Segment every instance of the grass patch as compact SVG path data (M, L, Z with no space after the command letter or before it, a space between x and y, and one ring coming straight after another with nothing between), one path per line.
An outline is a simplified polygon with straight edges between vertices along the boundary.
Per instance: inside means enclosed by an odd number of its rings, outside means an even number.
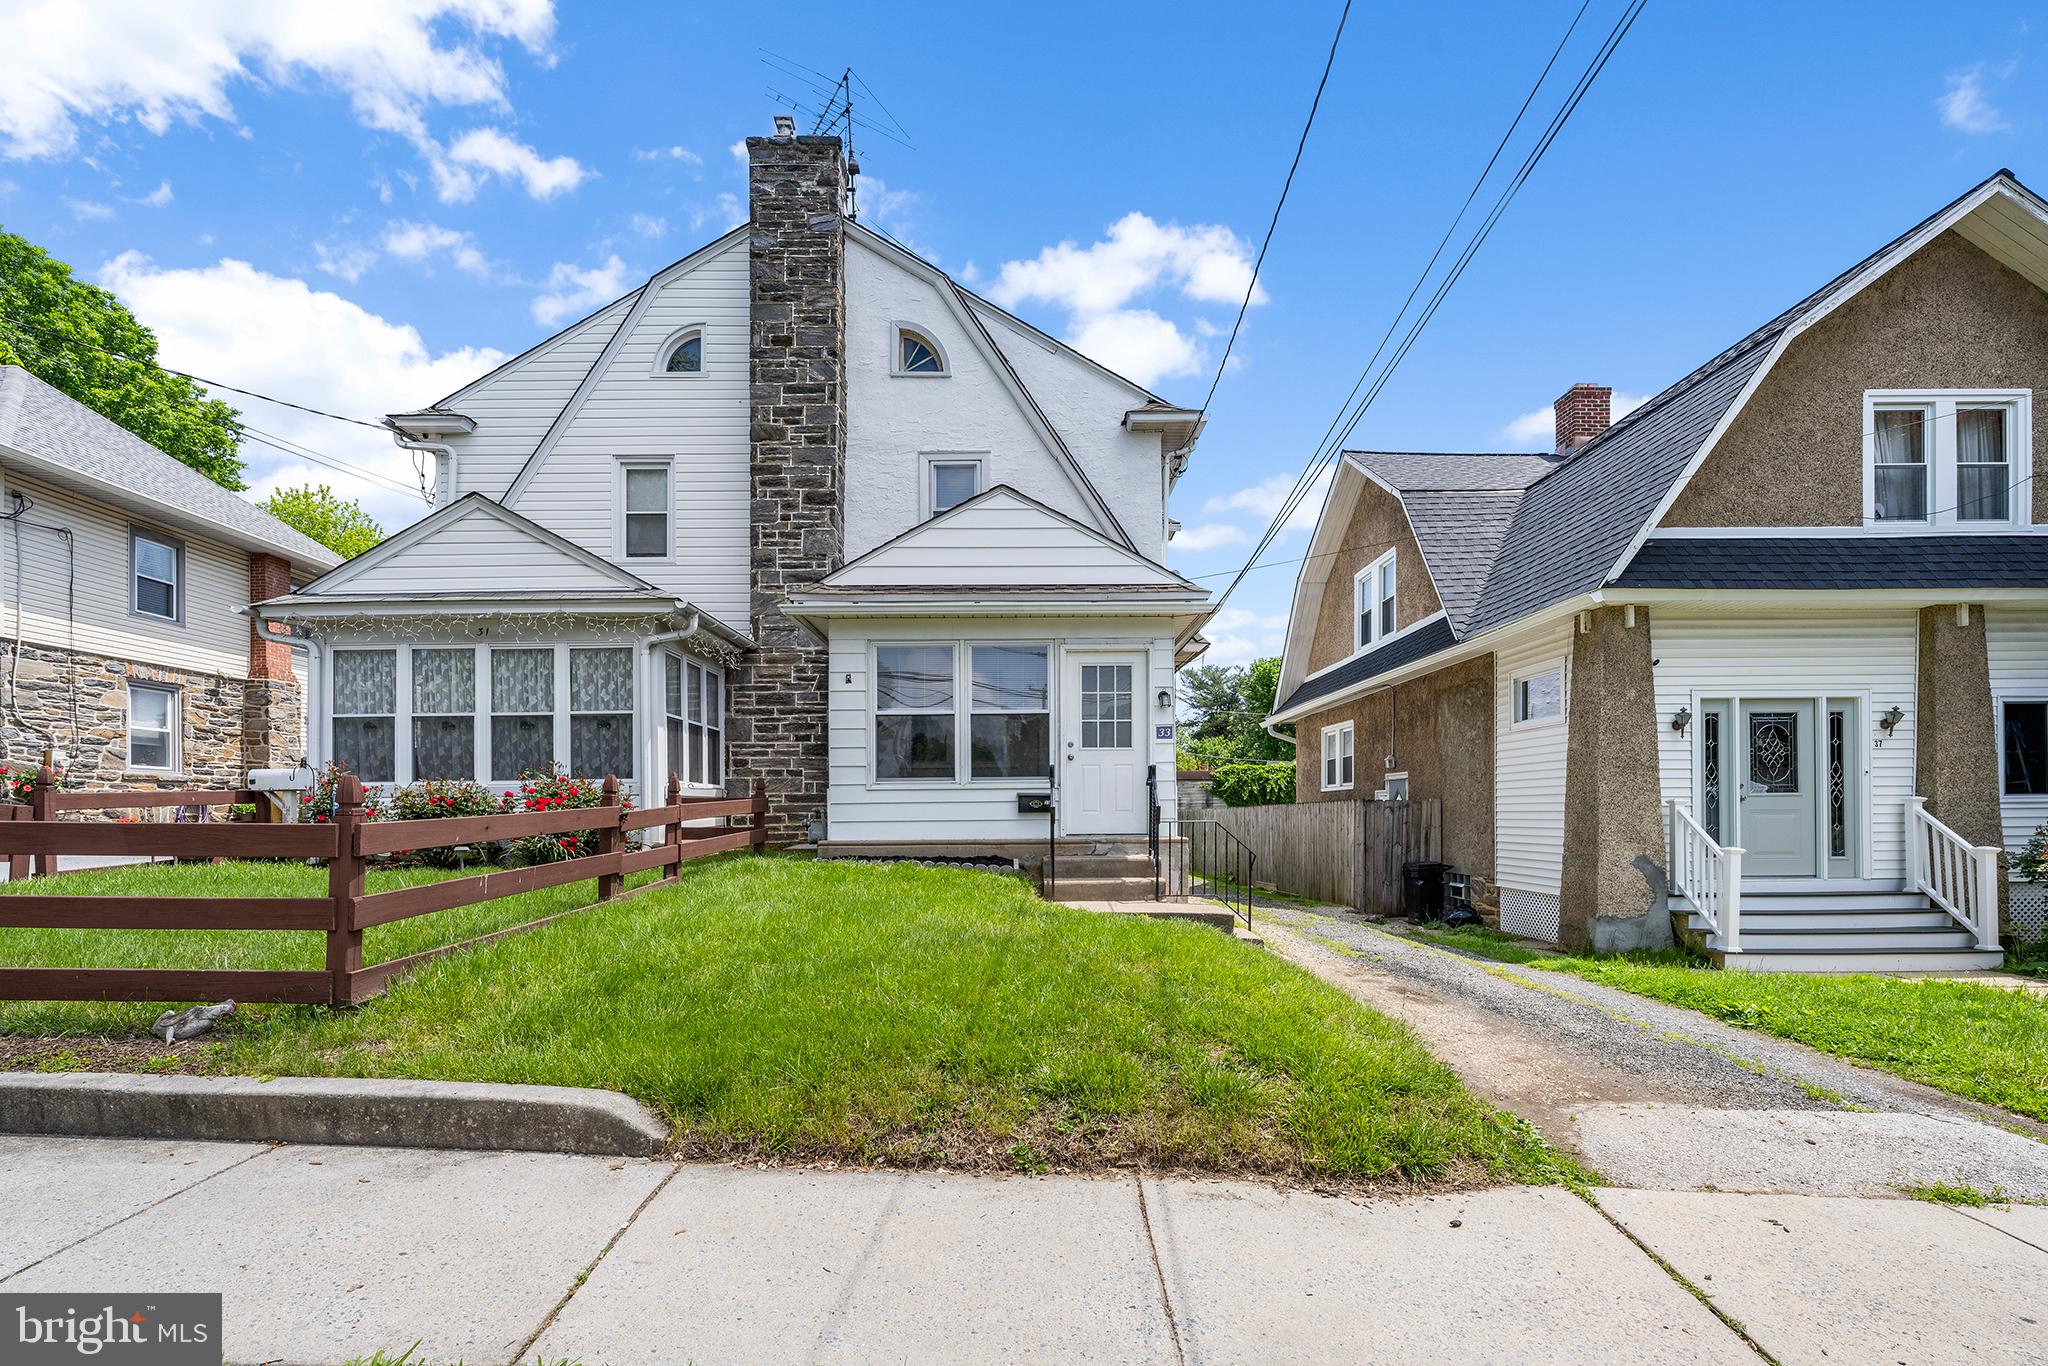
M236 1073L413 1077L591 1086L623 1090L659 1108L686 1153L1034 1170L1131 1164L1383 1183L1567 1179L1566 1163L1474 1097L1403 1028L1294 966L1203 926L1086 913L1042 903L1017 878L908 864L862 865L744 856L690 865L680 883L437 963L353 1011L251 1006L217 1034L206 1066ZM319 936L295 950L262 933L0 931L0 961L285 967L318 962ZM21 1004L0 1007L0 1033L134 1033L156 1007ZM147 869L192 891L275 895L315 873L285 866ZM532 900L450 929L439 915L397 925L366 956L376 960L547 912Z
M2048 1121L2048 1003L2022 992L1964 982L1851 975L1833 976L1725 971L1649 954L1611 957L1537 959L1532 964L1702 1012L1728 1023L1768 1033L2038 1120Z
M1987 1192L1971 1187L1940 1182L1927 1185L1900 1188L1912 1198L1932 1203L1961 1208L1983 1208L2007 1204L2007 1199L2003 1187Z
M1400 929L1384 926L1390 932L1449 949L1466 952L1503 962L1526 963L1559 956L1554 953L1527 947L1514 937L1482 925L1455 927L1431 924Z

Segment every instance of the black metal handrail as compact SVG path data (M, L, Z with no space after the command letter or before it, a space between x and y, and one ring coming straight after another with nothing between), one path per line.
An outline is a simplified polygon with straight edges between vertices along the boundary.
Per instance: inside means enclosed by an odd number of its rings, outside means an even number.
M1256 862L1256 851L1214 818L1175 818L1154 819L1152 833L1157 886L1163 896L1185 897L1194 893L1225 905L1249 930ZM1199 893L1194 884L1201 878Z
M1159 830L1161 818L1157 789L1158 767L1156 763L1148 765L1147 773L1148 821L1148 849L1153 875L1153 897L1155 901L1163 899L1164 892L1161 866Z

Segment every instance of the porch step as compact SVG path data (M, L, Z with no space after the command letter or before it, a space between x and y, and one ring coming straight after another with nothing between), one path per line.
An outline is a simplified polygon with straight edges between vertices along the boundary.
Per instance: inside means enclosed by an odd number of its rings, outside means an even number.
M1062 852L1057 856L1055 872L1059 880L1094 878L1143 879L1149 883L1152 873L1152 864L1148 853L1130 852L1071 854Z
M1743 951L1755 953L1794 951L1870 952L1899 950L1920 952L1975 949L1975 936L1959 927L1933 926L1902 930L1863 929L1813 930L1762 928L1750 925L1745 918L1739 930Z
M1951 973L1998 970L2004 959L2000 950L1861 952L1840 953L1824 949L1785 949L1761 953L1747 951L1733 955L1713 954L1726 970L1822 974L1849 973Z
M1897 931L1929 928L1940 929L1961 929L1946 913L1932 909L1897 909L1854 911L1819 908L1752 910L1746 900L1740 920L1745 937L1753 929L1769 931ZM1693 928L1703 931L1709 928L1704 918L1694 912L1688 917Z
M1155 894L1155 884L1148 865L1143 877L1070 877L1065 875L1065 862L1062 861L1060 874L1050 881L1044 899L1063 902L1082 901L1151 901Z
M2001 951L1977 949L1975 935L1931 903L1925 894L1859 885L1830 889L1824 884L1781 884L1743 888L1739 929L1742 951L1728 955L1697 908L1682 895L1673 900L1674 926L1679 924L1725 968L1744 971L1820 973L1961 972L1995 969L2002 965Z

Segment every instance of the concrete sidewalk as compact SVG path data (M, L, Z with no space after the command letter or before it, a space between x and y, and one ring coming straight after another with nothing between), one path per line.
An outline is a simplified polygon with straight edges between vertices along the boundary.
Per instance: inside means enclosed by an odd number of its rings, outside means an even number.
M1783 1362L2040 1361L2048 1356L2038 1289L2048 1275L2048 1209L1961 1212L1913 1202L1636 1191L1597 1192L1604 1212L1562 1190L1511 1189L1372 1202L1225 1182L1143 1178L1006 1178L731 1167L554 1155L59 1138L0 1138L0 1291L145 1289L224 1292L228 1361L335 1364L419 1342L422 1362L742 1363L899 1362L1756 1362L1754 1349L1609 1220L1617 1219Z

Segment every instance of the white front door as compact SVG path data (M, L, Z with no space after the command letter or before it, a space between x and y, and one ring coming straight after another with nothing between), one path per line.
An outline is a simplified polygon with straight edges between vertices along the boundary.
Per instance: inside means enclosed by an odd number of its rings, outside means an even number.
M1140 723L1138 693L1146 678L1144 653L1070 653L1065 660L1060 808L1066 834L1144 834L1148 817L1144 763L1149 740Z
M1738 729L1742 757L1738 780L1739 814L1745 873L1751 876L1816 876L1818 872L1819 735L1813 699L1743 700Z

